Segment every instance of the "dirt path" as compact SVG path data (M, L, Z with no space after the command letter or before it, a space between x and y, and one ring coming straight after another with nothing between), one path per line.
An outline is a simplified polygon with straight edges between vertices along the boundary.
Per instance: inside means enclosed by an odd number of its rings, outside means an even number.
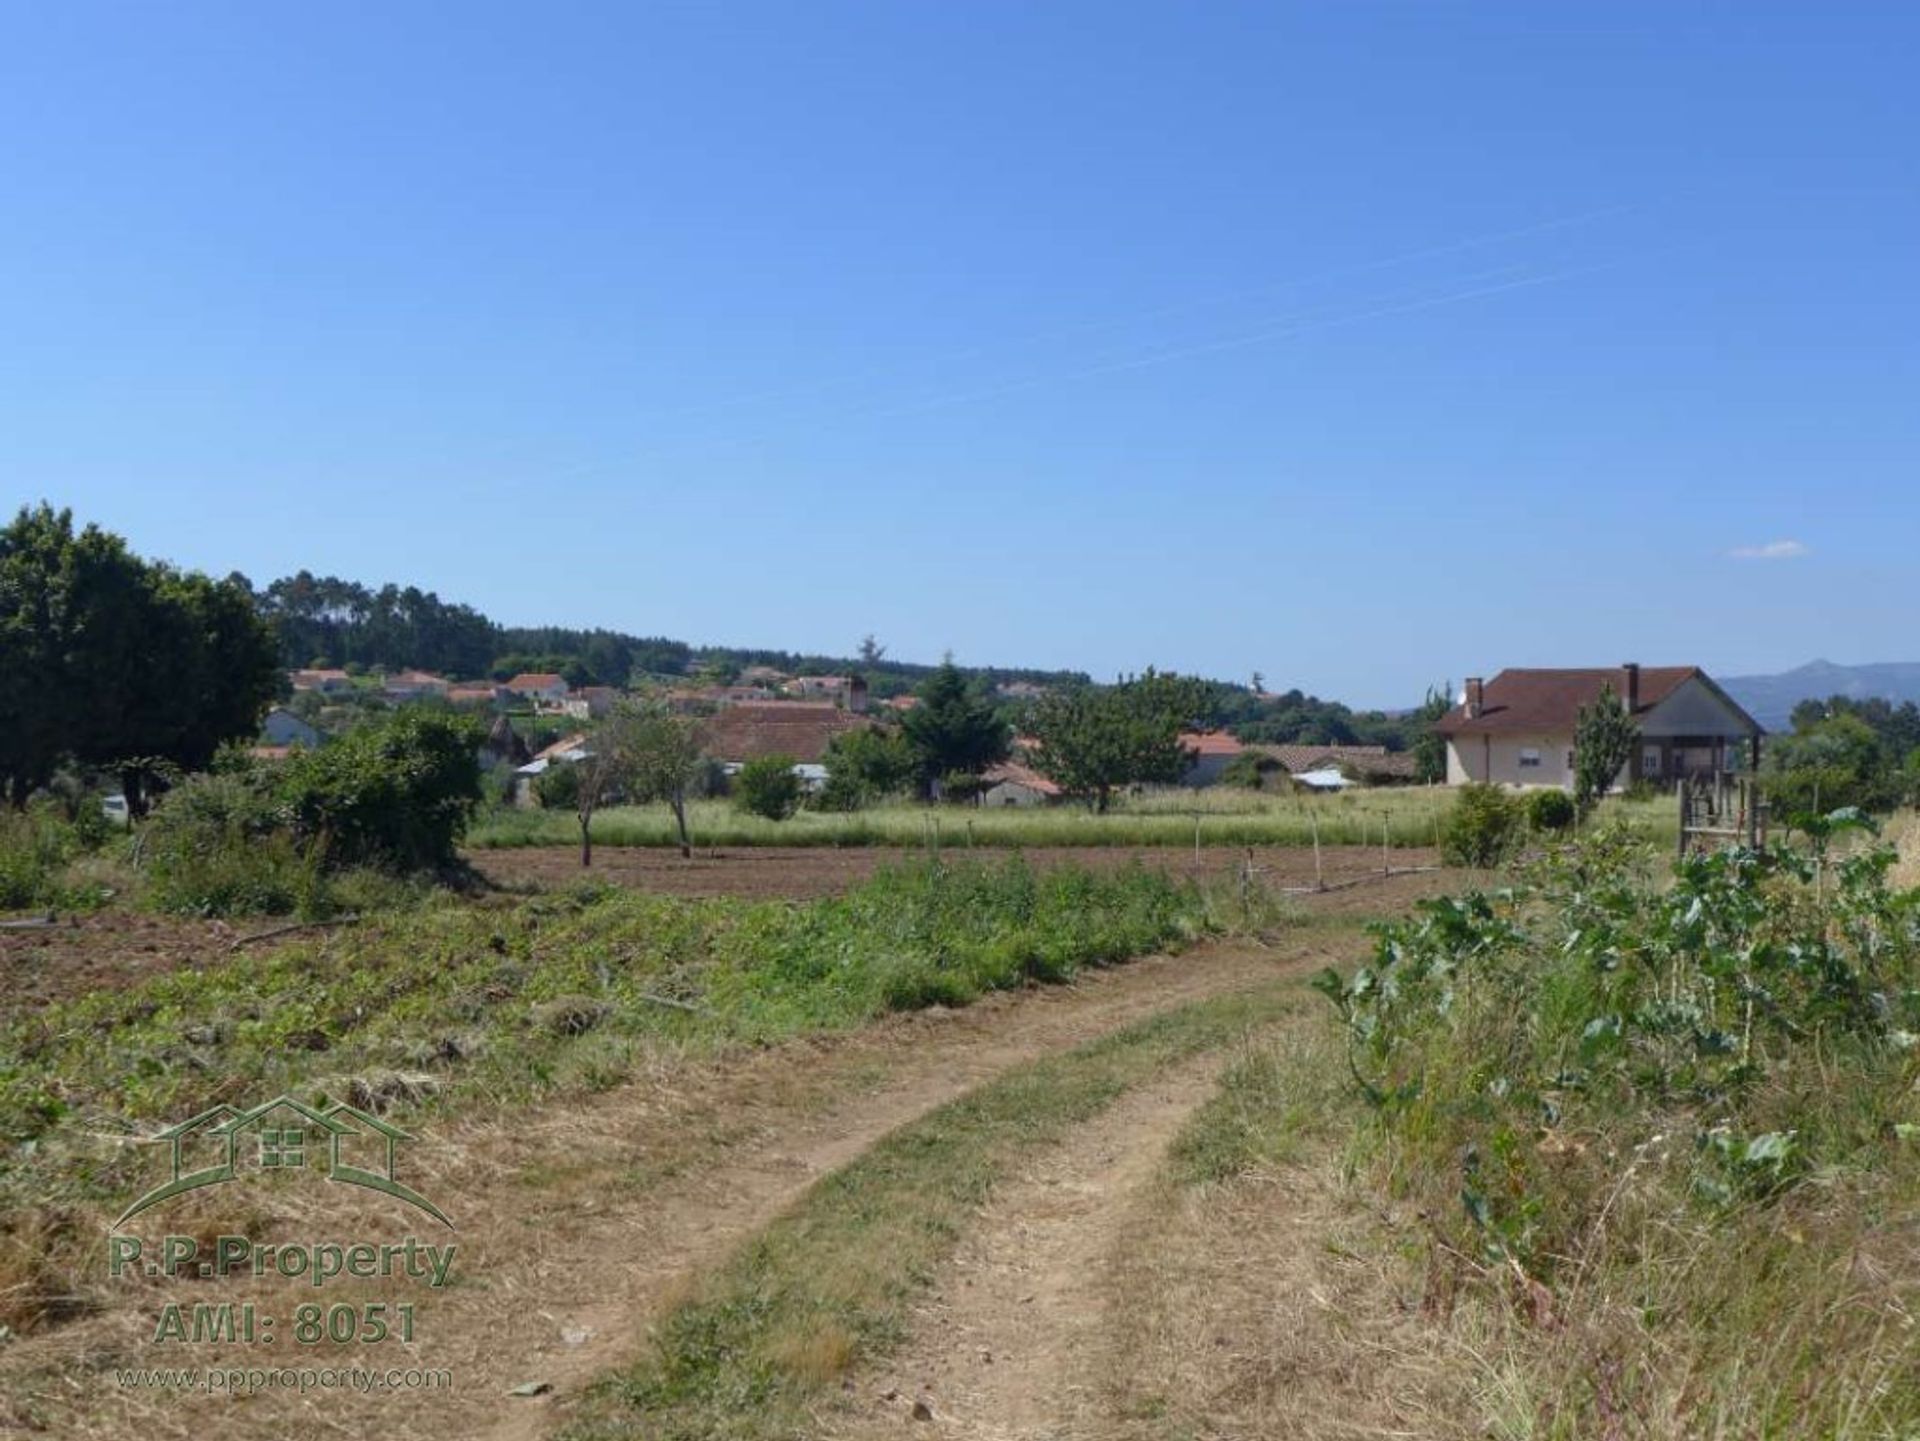
M1088 1434L1083 1422L1100 1393L1086 1369L1107 1321L1103 1278L1111 1256L1128 1229L1140 1192L1158 1175L1168 1146L1189 1114L1210 1095L1219 1056L1184 1067L1128 1094L1064 1146L1037 1159L1023 1176L997 1193L917 1318L912 1343L883 1367L854 1419L830 1433L846 1441L897 1434L916 1403L930 1410L943 1435L974 1441L1030 1441L1041 1437Z
M1016 1064L1081 1042L1161 1009L1304 972L1351 953L1359 940L1350 930L1308 927L1272 947L1219 943L1094 974L1077 985L991 998L965 1010L896 1017L852 1035L701 1064L662 1058L657 1073L590 1100L507 1117L476 1118L434 1127L420 1157L421 1190L457 1200L460 1283L424 1299L413 1346L321 1354L260 1347L156 1355L150 1342L160 1302L207 1299L204 1283L154 1283L122 1292L111 1310L0 1350L0 1392L26 1398L13 1409L56 1435L219 1438L263 1435L532 1438L548 1433L586 1381L636 1354L661 1306L830 1171L894 1128ZM224 1366L379 1365L451 1369L455 1389L430 1395L268 1390L243 1398L121 1389L108 1368L217 1362ZM316 1296L302 1282L223 1283L219 1297L284 1315ZM395 1228L392 1214L335 1207L295 1234L379 1237ZM421 1300L420 1289L371 1282L323 1293L332 1301ZM532 1380L551 1388L536 1399L508 1398L509 1389Z

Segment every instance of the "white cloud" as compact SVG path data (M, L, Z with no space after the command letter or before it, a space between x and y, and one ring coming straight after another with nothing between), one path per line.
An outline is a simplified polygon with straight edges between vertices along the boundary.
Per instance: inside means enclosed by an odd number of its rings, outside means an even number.
M1774 541L1759 545L1737 547L1728 552L1732 558L1744 560L1784 560L1798 558L1809 554L1809 547L1800 541L1788 539Z

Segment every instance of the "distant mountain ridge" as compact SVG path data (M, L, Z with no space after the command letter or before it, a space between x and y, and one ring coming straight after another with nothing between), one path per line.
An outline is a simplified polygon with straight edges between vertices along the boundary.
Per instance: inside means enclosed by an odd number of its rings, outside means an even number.
M1838 695L1857 700L1880 696L1896 704L1909 700L1920 703L1920 662L1890 662L1848 666L1817 659L1805 665L1777 674L1715 678L1719 684L1769 731L1789 730L1792 709L1801 701Z

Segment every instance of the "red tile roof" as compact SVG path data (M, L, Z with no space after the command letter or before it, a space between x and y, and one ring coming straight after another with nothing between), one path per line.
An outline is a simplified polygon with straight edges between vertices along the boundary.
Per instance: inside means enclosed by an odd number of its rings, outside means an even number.
M1361 773L1387 777L1411 777L1414 773L1414 760L1411 754L1390 752L1382 745L1336 744L1259 744L1248 748L1275 759L1292 775L1333 767L1347 766Z
M524 689L547 689L563 682L563 678L557 673L521 673L505 683L508 689L516 691Z
M1181 744L1199 756L1236 756L1246 748L1237 738L1225 731L1208 731L1210 732L1183 733L1179 738Z
M1627 671L1622 667L1567 669L1505 669L1484 684L1480 715L1468 717L1464 704L1457 705L1434 724L1435 731L1443 735L1516 735L1572 734L1580 708L1596 702L1608 685L1622 699L1628 692ZM1758 732L1758 726L1695 666L1656 667L1644 666L1639 669L1637 716L1656 707L1687 681L1698 678L1706 682Z
M739 703L725 708L700 724L701 746L710 757L723 762L736 763L771 755L784 755L799 763L818 763L824 759L831 740L839 734L870 727L872 723L833 704L771 701Z
M1058 796L1064 793L1061 786L1051 779L1038 771L1016 762L1004 762L989 767L983 774L982 778L989 786L1005 783L1021 785L1048 796Z

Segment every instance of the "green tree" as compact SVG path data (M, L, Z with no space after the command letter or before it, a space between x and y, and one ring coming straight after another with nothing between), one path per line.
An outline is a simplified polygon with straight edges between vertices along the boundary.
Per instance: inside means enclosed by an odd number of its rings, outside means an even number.
M1193 755L1181 742L1180 734L1203 715L1208 699L1205 687L1198 682L1149 670L1141 676L1107 687L1086 687L1048 694L1035 708L1030 725L1039 744L1034 760L1036 767L1072 795L1086 799L1098 814L1107 811L1112 790L1123 785L1177 782L1192 765Z
M662 705L633 710L627 722L625 741L629 751L628 777L635 801L662 801L668 806L675 819L682 858L691 858L691 843L687 817L688 794L704 768L696 724L690 718L673 713Z
M120 538L91 525L76 532L70 512L43 505L21 512L0 535L0 775L15 806L48 780L62 756L119 773L132 814L144 814L148 784L158 772L206 767L222 743L250 737L280 686L275 640L242 576L219 581L140 560Z
M801 780L793 771L794 761L789 756L769 755L747 761L733 779L733 792L737 805L748 813L776 821L790 817L798 807L801 794Z
M1799 819L1849 807L1871 810L1886 810L1898 803L1905 788L1902 777L1889 761L1883 742L1866 718L1845 709L1837 709L1806 717L1794 734L1777 738L1769 744L1762 783L1774 812L1797 826Z
M917 753L902 732L896 730L866 729L841 733L831 741L825 759L828 775L826 808L850 810L884 796L910 791L920 771Z
M1448 713L1452 706L1450 682L1436 688L1430 687L1422 704L1410 717L1413 733L1410 749L1414 759L1416 779L1423 783L1434 783L1446 780L1446 739L1433 729L1435 723Z
M1011 738L1008 726L978 689L969 683L949 656L917 692L919 704L905 713L902 728L917 757L920 778L926 785L949 773L977 774L1008 756Z
M1630 762L1640 732L1609 683L1594 703L1578 708L1574 735L1575 805L1580 814L1586 814L1610 790L1619 774Z

